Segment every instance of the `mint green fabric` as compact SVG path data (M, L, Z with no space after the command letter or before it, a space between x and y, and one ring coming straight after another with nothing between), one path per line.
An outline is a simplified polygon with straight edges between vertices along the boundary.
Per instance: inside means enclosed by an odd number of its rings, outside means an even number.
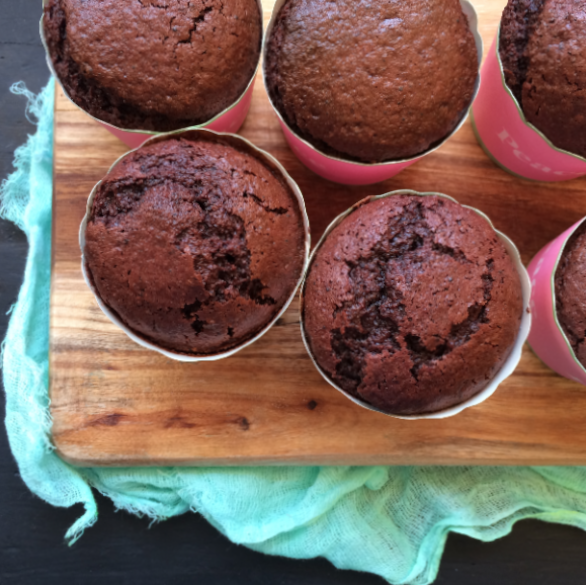
M190 511L200 513L233 541L265 553L300 558L324 556L337 567L375 573L394 584L405 583L423 585L434 581L448 532L453 531L487 541L506 535L518 519L534 518L586 528L586 468L408 467L186 468L76 468L61 461L51 447L48 405L48 320L50 264L53 82L36 98L18 84L14 91L29 97L28 114L39 122L37 132L16 152L15 171L3 184L0 193L0 214L25 230L30 246L22 288L13 310L3 352L3 375L7 401L6 426L11 447L25 484L37 495L53 505L66 507L81 502L87 511L65 535L72 543L98 519L92 487L111 498L117 508L159 520Z

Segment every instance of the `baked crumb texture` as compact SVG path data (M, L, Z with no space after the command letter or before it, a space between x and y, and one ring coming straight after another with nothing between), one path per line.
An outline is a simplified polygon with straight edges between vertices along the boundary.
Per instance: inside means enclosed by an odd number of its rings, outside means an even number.
M586 64L584 50L586 34L586 4L581 0L509 0L502 17L499 50L506 82L521 106L527 120L542 132L558 148L586 157Z
M446 137L458 124L470 106L478 73L478 58L474 37L458 0L411 0L407 2L373 2L366 0L288 0L281 9L268 40L265 68L267 87L273 102L290 127L321 151L345 159L371 163L408 158L424 152Z
M163 132L205 123L235 102L251 80L259 60L262 37L261 15L256 0L88 0L49 0L44 10L44 34L56 73L72 100L83 109L100 120L122 128Z
M586 367L586 346L585 342L586 332L586 224L582 224L567 242L555 275L556 308L558 320L568 339L580 363Z
M87 269L101 299L137 335L165 349L196 355L210 355L237 347L259 333L283 307L295 288L303 270L305 237L299 203L285 182L254 156L237 150L219 140L215 142L172 139L141 148L122 160L104 180L95 195L87 228L84 255Z
M412 415L436 412L464 402L485 388L509 355L518 333L522 314L522 291L519 276L505 248L487 221L474 212L444 198L399 195L369 202L358 208L330 233L312 261L304 290L304 328L312 353L321 368L334 383L350 394L390 414Z

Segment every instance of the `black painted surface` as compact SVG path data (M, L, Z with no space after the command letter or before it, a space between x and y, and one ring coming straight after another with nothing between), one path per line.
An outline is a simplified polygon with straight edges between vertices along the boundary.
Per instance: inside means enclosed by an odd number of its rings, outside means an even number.
M100 520L74 547L68 548L63 541L64 532L81 513L81 507L67 510L53 508L32 495L23 484L9 450L5 433L2 429L0 438L0 584L48 585L62 583L140 585L197 583L203 585L383 585L382 579L369 575L337 570L324 560L298 561L261 555L230 543L198 515L189 514L149 527L149 521L114 512L112 503L99 496ZM586 583L586 534L576 529L536 522L521 522L510 536L490 544L480 543L459 535L450 536L437 585L574 585ZM0 0L0 176L4 177L11 168L13 150L35 129L24 118L24 100L9 93L8 88L13 81L25 80L30 89L37 92L49 78L37 34L40 0ZM6 222L0 222L0 339L4 336L7 321L6 312L17 296L26 254L26 240L18 230Z

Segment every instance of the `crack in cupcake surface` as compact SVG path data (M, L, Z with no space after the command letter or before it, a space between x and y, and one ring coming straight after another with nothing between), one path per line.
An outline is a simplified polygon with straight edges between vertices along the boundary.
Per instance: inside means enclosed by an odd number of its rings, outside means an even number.
M102 299L130 328L159 345L187 353L205 353L236 346L259 332L281 308L297 284L304 261L304 231L298 202L282 179L253 156L236 150L218 140L195 142L182 139L172 139L137 150L119 163L98 188L86 232L86 261L93 281ZM255 198L241 196L245 193L254 194Z
M330 233L313 261L307 281L304 302L304 327L315 359L338 386L350 394L386 411L407 414L438 410L480 391L508 355L520 323L522 304L519 278L501 243L486 222L471 211L441 198L397 196L367 203L355 211Z

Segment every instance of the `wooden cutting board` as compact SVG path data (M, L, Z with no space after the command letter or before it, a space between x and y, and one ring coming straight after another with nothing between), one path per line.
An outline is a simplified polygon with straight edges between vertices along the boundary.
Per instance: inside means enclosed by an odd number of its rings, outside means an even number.
M517 370L488 401L447 420L401 421L358 407L322 380L307 356L299 333L299 314L296 302L265 337L232 357L216 362L189 364L175 362L135 344L103 315L81 277L78 232L89 192L126 147L57 92L55 124L55 171L50 346L50 390L54 445L63 459L79 465L423 464L586 464L586 388L555 375L526 348ZM526 264L543 245L586 214L586 178L550 185L520 180L495 167L476 143L469 122L443 147L389 181L370 187L346 187L325 181L304 168L287 147L269 103L259 73L250 114L240 133L278 158L300 186L306 200L314 243L335 216L365 196L405 188L446 193L489 214L497 227L517 242ZM475 0L486 51L495 33L505 0ZM273 1L264 1L266 23Z

